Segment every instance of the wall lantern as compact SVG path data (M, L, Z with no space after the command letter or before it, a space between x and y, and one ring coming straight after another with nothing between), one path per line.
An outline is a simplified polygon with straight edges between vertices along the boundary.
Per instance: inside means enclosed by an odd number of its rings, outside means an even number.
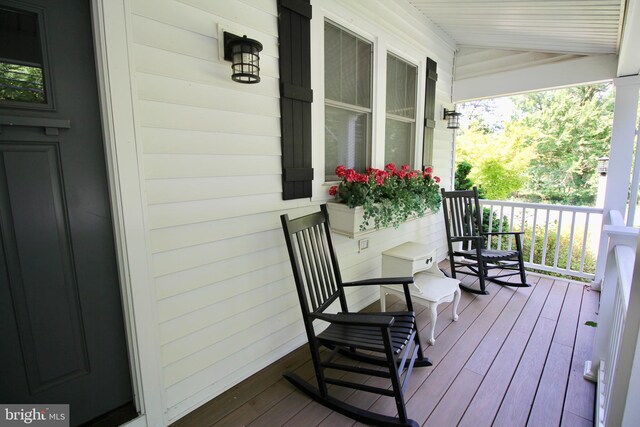
M264 48L261 43L246 36L241 37L228 32L224 32L224 59L232 62L232 80L240 83L251 84L260 82L259 52Z
M454 108L454 110L449 110L445 108L444 107L443 118L445 120L447 120L447 128L450 129L459 129L460 127L459 119L462 114L463 113L456 112Z
M597 167L598 171L601 176L606 176L608 172L608 166L609 158L607 157L602 157L598 159L597 163Z

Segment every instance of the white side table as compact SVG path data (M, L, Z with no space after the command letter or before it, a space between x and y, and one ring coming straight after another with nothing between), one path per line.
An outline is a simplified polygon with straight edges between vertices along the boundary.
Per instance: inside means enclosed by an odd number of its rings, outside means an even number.
M436 251L431 249L426 245L415 242L407 242L382 253L382 277L399 277L414 276L414 283L409 285L412 301L425 306L430 310L431 322L429 342L432 346L435 342L434 334L437 317L437 304L453 301L453 320L458 321L457 309L460 298L459 280L446 277L438 268L436 260ZM386 294L392 294L404 299L405 295L402 285L381 285L380 290L381 311L386 311Z

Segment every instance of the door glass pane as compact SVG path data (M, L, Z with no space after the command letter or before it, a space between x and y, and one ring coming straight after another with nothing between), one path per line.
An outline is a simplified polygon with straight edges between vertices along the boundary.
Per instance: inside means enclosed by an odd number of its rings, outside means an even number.
M330 106L326 106L325 111L325 175L327 180L337 180L335 173L336 166L341 165L364 172L367 164L367 142L370 124L370 113L357 112Z
M405 122L389 119L387 119L385 129L385 164L392 163L398 166L405 165L411 165L411 142L413 135L413 123Z
M0 102L20 102L46 104L47 100L45 88L43 58L38 17L36 13L0 7L0 32L2 40L0 44Z

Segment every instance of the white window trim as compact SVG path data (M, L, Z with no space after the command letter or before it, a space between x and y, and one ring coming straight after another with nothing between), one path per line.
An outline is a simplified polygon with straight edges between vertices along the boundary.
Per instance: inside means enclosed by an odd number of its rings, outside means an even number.
M384 143L386 120L386 68L387 54L390 53L418 67L416 87L416 124L414 128L413 161L412 168L421 168L423 132L422 119L424 115L426 67L426 58L429 53L407 43L399 37L385 32L377 25L368 21L352 11L334 3L329 6L315 3L314 8L314 16L311 22L311 67L312 71L311 82L314 94L314 101L312 105L312 149L314 176L312 187L312 201L322 202L331 199L328 193L330 186L335 185L336 181L325 181L325 128L324 51L324 22L328 20L372 43L372 73L371 112L372 116L371 137L371 166L379 168L384 167L385 151Z

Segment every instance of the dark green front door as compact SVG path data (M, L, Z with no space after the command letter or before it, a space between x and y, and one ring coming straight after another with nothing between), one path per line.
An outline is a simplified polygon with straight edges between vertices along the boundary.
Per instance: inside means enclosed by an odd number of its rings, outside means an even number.
M72 426L100 416L133 401L107 183L96 80L89 0L36 0L20 1L0 0L0 339L0 403L39 404L69 403Z

